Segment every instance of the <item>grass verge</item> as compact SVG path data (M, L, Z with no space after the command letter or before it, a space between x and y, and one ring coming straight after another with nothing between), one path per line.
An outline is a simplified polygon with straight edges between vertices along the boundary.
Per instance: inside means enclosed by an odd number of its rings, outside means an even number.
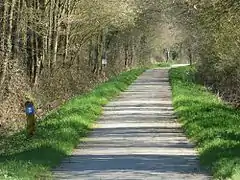
M158 66L159 68L164 67L169 67L174 63L172 62L168 61L170 62L160 62L155 65L156 69Z
M27 140L25 132L21 132L9 137L1 137L0 142L0 179L22 180L43 179L52 179L51 168L59 164L62 159L71 153L74 148L80 142L81 138L85 137L94 124L97 119L102 113L102 107L111 99L127 88L144 70L143 68L125 72L116 77L112 78L107 82L97 87L91 92L81 96L79 96L71 100L54 112L53 112L37 124L37 131L35 136Z
M179 68L174 68L170 70L170 76L173 93L173 101L174 107L186 133L191 140L196 143L200 158L200 163L211 171L215 179L226 179L231 178L235 180L239 180L240 178L240 110L237 110L227 105L204 87L195 83L193 77L194 69L190 67L181 67Z

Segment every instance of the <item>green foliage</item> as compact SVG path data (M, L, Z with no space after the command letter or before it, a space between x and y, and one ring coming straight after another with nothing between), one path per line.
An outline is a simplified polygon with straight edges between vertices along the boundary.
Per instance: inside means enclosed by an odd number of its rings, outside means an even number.
M215 178L226 179L232 176L235 180L239 179L240 167L240 134L239 130L240 124L240 111L228 106L213 94L209 92L206 88L194 82L193 78L190 78L195 70L190 67L182 67L180 68L175 68L170 70L170 75L173 92L173 99L174 107L186 133L191 140L196 144L199 152L201 164L210 170L213 174Z
M239 87L240 73L239 68L240 63L239 58L240 54L239 50L240 44L240 15L239 11L240 5L239 1L219 0L214 1L194 0L186 1L175 1L173 7L173 16L176 17L178 24L186 33L185 43L188 48L192 50L194 58L197 62L198 66L198 70L204 83L209 85L225 99L237 106L240 106L240 94Z
M157 66L158 67L169 67L174 63L168 62L160 62L162 63L158 63Z
M56 111L51 113L38 123L36 135L32 139L27 139L25 131L13 135L9 137L1 137L0 142L0 179L5 179L18 180L22 179L26 180L39 179L51 179L51 168L59 164L64 157L70 154L82 138L86 136L102 112L102 107L111 99L127 88L144 70L143 68L125 72L113 78L107 82L98 86L91 92L74 98L62 106Z
M152 65L152 68L162 68L169 67L174 63L170 62L159 62L157 63Z

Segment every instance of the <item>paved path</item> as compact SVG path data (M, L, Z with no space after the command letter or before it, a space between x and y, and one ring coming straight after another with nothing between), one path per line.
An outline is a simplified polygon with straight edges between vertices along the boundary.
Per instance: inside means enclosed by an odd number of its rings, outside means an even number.
M168 69L157 70L149 70L144 73L124 92L115 100L110 103L105 107L105 111L92 135L74 151L72 155L63 161L60 167L55 170L55 175L56 179L100 180L155 180L205 180L210 179L200 171L198 165L198 161L193 147L182 133L179 125L174 118L171 97L171 91L168 80Z

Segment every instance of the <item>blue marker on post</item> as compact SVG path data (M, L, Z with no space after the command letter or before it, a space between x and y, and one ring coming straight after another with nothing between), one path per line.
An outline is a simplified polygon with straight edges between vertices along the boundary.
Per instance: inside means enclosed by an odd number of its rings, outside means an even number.
M35 132L36 125L35 112L34 106L32 102L28 101L25 104L25 111L27 119L27 131L29 136L32 136Z
M35 111L33 104L29 104L31 103L27 104L25 109L26 115L32 115L36 112Z

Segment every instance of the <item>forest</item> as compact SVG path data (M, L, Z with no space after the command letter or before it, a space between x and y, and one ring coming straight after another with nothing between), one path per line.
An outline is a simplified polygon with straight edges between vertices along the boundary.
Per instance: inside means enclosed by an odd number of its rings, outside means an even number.
M0 7L0 128L0 132L14 132L23 128L25 123L24 102L30 99L34 102L39 117L43 116L48 112L62 104L67 100L77 95L87 92L100 83L105 81L110 77L124 71L137 67L149 65L155 61L168 60L164 58L163 52L173 50L177 55L177 59L183 59L196 66L196 78L204 85L238 108L240 101L239 95L240 77L239 62L240 30L240 2L236 0L132 0L93 0L89 1L79 0L0 0Z

